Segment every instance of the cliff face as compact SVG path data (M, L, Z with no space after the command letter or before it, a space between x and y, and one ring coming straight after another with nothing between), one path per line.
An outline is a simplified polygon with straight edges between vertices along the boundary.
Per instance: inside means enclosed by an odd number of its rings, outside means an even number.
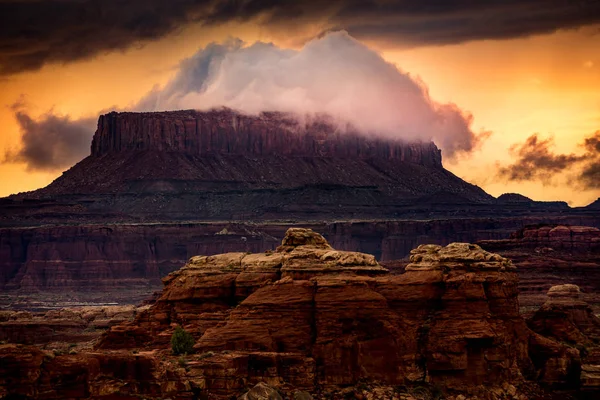
M138 151L167 151L198 155L220 154L260 156L269 155L304 157L328 157L393 159L425 166L441 168L441 151L432 143L407 143L379 139L375 137L368 138L338 125L330 118L325 117L309 121L299 121L295 116L279 113L264 113L258 116L245 115L227 109L204 112L190 110L170 112L136 113L111 113L100 116L97 131L92 142L92 156L100 156L115 152Z
M116 292L128 288L138 289L147 294L160 287L160 279L196 254L212 255L227 252L259 252L274 249L290 224L286 223L195 223L79 225L12 229L0 229L0 290L20 289L28 291L47 290L73 292L101 288L107 302ZM483 247L514 259L519 267L523 304L542 305L543 297L550 285L564 283L573 280L588 292L585 297L595 307L600 306L600 298L592 298L600 281L600 260L597 249L597 229L583 227L541 228L542 232L564 232L559 236L554 235L550 245L548 234L534 233L535 229L528 229L527 238L502 240L526 224L535 224L550 218L524 218L487 219L451 219L428 221L363 221L296 224L322 233L336 249L371 253L381 262L405 258L413 248L426 243L445 245L455 241L472 242L480 240ZM600 224L600 218L563 218L556 218L556 222Z

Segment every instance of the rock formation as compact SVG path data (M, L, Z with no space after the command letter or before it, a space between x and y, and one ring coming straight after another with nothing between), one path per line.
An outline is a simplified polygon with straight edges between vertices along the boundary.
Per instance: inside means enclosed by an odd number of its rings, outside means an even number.
M208 112L201 112L192 110L168 112L134 113L129 112L121 113L113 112L100 116L97 130L92 143L92 155L97 157L116 152L145 151L175 152L197 155L211 155L215 154L267 156L369 158L392 159L442 169L441 152L433 143L404 143L364 136L348 127L340 127L333 119L326 116L302 122L295 115L273 112L253 116L241 114L229 109L222 109Z
M210 396L222 398L241 394L261 382L254 392L274 394L264 384L292 393L334 391L364 382L382 382L388 385L431 385L453 393L481 389L497 400L507 393L517 396L517 387L531 385L527 380L564 388L577 388L582 361L578 350L529 330L518 310L517 272L511 261L470 244L422 245L411 252L411 261L403 275L391 275L369 254L334 250L323 237L308 229L292 228L276 250L263 253L234 253L192 257L184 267L164 278L165 289L155 303L130 322L112 326L93 349L53 357L37 348L10 344L0 345L0 393L45 398L59 397L142 396L148 398ZM178 325L194 335L196 354L175 358L169 354L169 338Z
M520 281L520 302L524 312L531 313L542 305L546 300L546 293L551 286L569 283L578 285L583 289L582 298L591 304L594 309L600 311L600 296L598 296L598 287L600 287L600 229L584 226L550 225L525 227L513 233L509 239L479 241L478 244L488 251L493 251L511 259L518 268Z
M600 319L593 312L590 306L580 298L580 287L570 284L552 286L548 292L548 300L528 321L528 326L534 331L546 337L552 338L560 342L568 344L578 350L582 360L580 382L583 391L597 393L600 389Z
M83 225L75 226L50 226L14 229L10 228L0 229L0 305L8 305L16 301L15 290L28 293L30 301L54 302L59 301L56 296L68 294L82 301L115 301L137 303L161 287L160 279L181 266L194 254L211 255L228 252L260 252L274 249L290 224L278 223L197 223ZM447 244L454 241L471 242L486 239L481 245L488 250L501 253L515 261L520 267L522 295L537 294L537 299L531 306L539 307L544 301L545 293L551 285L574 281L585 289L587 298L595 308L599 302L589 298L591 288L600 283L598 252L586 252L585 243L594 243L591 237L580 240L578 235L563 235L552 240L567 240L552 252L536 251L547 247L547 243L528 242L533 238L528 233L527 246L524 239L498 240L507 237L525 224L532 224L550 220L565 223L581 222L581 218L514 218L492 220L479 218L414 221L348 221L301 224L322 233L335 248L364 252L375 255L378 260L386 261L404 258L415 247L423 243ZM574 228L593 235L594 229ZM588 219L590 223L600 223L600 217Z
M17 222L38 216L63 218L66 212L84 220L104 220L108 219L145 220L201 219L206 220L241 219L263 220L297 216L301 218L379 216L397 213L423 196L445 193L471 203L491 203L493 198L476 186L468 184L443 168L440 150L432 143L410 143L361 134L326 117L300 122L296 116L279 113L264 113L258 116L243 115L227 109L204 112L190 110L152 113L110 113L100 117L92 145L91 155L70 169L46 188L14 196L4 204Z
M144 309L144 307L125 306L88 306L51 310L43 313L23 311L0 311L0 340L18 344L31 344L42 345L51 344L55 346L61 342L75 347L76 343L87 342L97 338L110 326L133 320L136 313Z
M274 252L259 254L232 253L209 257L193 257L184 268L165 278L165 289L157 303L130 324L112 327L98 345L98 349L166 347L174 326L181 325L197 337L196 349L204 358L188 365L195 384L211 393L224 395L243 388L246 382L282 380L302 389L312 389L317 386L353 385L360 380L380 380L396 385L428 380L450 388L519 379L535 373L529 352L551 351L537 368L553 370L553 380L566 379L576 365L566 347L540 337L529 330L518 313L516 269L510 261L473 245L456 243L448 246L424 245L414 250L405 274L391 277L372 257L359 253L335 251L318 235L306 230L290 229L280 247ZM553 367L560 356L565 366L562 370Z

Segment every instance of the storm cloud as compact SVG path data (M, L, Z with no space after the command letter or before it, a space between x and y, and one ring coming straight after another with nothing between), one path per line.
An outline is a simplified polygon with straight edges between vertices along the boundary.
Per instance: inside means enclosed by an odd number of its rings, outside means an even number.
M542 139L536 134L532 135L524 143L512 145L510 152L516 160L512 164L499 167L497 176L501 179L508 181L522 182L527 181L539 181L546 185L554 184L552 179L564 173L569 174L569 184L585 189L595 189L600 188L600 130L585 139L581 146L583 152L579 154L562 154L554 151L555 144L553 138Z
M68 116L62 116L49 112L38 119L33 119L20 105L14 105L15 117L19 125L21 136L21 146L18 150L6 152L4 162L15 163L26 163L28 171L57 171L71 166L89 154L91 139L93 135L96 123L96 118L86 118L73 120Z
M121 50L162 38L191 24L218 25L230 22L254 21L267 28L282 31L291 25L319 24L323 32L342 29L359 39L367 39L402 46L418 46L452 44L475 40L517 38L592 25L600 24L600 2L591 0L506 0L474 1L469 0L447 1L433 0L411 1L376 1L336 0L325 6L321 0L129 0L0 0L0 75L36 70L49 63L65 63L90 58L103 53Z

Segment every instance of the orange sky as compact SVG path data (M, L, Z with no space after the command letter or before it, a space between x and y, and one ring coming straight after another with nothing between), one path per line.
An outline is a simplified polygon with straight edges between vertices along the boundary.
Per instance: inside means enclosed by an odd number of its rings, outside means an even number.
M488 129L494 133L477 152L453 163L445 162L446 167L459 176L482 187L491 194L497 196L506 192L518 192L538 200L565 200L574 205L585 205L599 197L600 190L580 190L567 184L568 177L557 177L553 185L544 186L540 183L506 183L495 178L496 163L507 163L511 161L508 149L512 144L522 142L534 132L546 137L553 135L560 153L580 152L578 145L585 136L600 129L600 47L600 37L584 29L519 39L496 41L478 41L455 45L410 49L378 48L385 59L396 64L399 68L421 78L429 88L432 98L441 102L452 102L473 114L475 130ZM39 71L10 76L0 80L0 155L19 146L20 133L10 107L24 94L30 113L36 117L50 110L76 118L88 116L108 107L125 107L135 102L155 85L163 85L175 73L178 62L212 41L221 41L231 36L239 37L248 43L256 40L271 41L281 46L293 45L289 38L254 26L237 24L210 29L193 27L140 48L99 56L91 60L61 65L49 65ZM0 168L0 196L42 187L60 175L60 171L52 173L27 171L25 165L1 163Z

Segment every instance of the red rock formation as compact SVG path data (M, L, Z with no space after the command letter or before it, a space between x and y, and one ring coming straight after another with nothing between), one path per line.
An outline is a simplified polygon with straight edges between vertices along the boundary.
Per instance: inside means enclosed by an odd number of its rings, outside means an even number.
M320 237L306 230L290 230L277 252L252 255L237 253L192 258L186 266L165 279L165 290L156 304L130 324L113 327L100 342L99 348L166 347L174 326L181 324L197 338L196 349L204 357L187 366L197 385L211 393L226 395L243 388L246 382L285 380L298 388L309 389L315 386L351 385L363 379L399 384L429 380L449 388L520 379L534 372L533 356L538 363L537 368L550 371L541 378L564 384L577 364L576 356L564 346L530 332L518 311L516 270L509 261L497 255L485 252L475 245L453 244L444 248L433 245L421 246L413 252L405 275L391 276L369 256L359 253L335 251ZM562 369L553 367L560 361L567 366Z
M72 355L55 355L50 352L44 352L35 347L10 344L2 344L0 348L0 397L11 396L18 398L53 399L108 398L132 399L141 397L150 398L163 398L170 395L182 395L177 398L193 398L182 382L178 374L151 355L120 353L107 353L89 352Z
M11 343L43 345L60 342L71 345L96 339L110 326L132 320L137 312L144 309L131 306L94 306L92 307L78 307L52 310L44 313L34 313L23 311L0 311L0 341L7 341Z
M345 132L329 117L302 122L294 115L279 113L263 113L258 116L245 115L226 109L204 112L191 110L168 112L134 113L111 113L100 116L97 131L92 142L92 156L100 156L114 152L137 151L145 150L178 152L196 155L221 154L262 156L269 155L304 157L333 157L394 159L426 166L442 168L441 153L433 143L410 144L370 138L351 131Z
M423 245L414 250L404 275L390 275L368 254L335 250L319 235L304 229L290 229L278 250L259 254L237 253L192 257L185 267L165 278L165 289L156 303L136 317L134 322L113 326L93 350L55 357L31 347L0 345L0 395L26 395L39 398L111 396L115 397L182 398L211 395L222 398L240 394L260 382L287 390L334 390L361 382L382 382L389 385L421 385L427 382L458 392L477 387L505 387L493 396L518 395L514 385L525 385L528 378L555 385L577 384L572 371L579 372L580 362L578 351L531 331L518 313L516 269L509 260L470 244L456 243L447 246ZM168 353L170 335L179 324L196 337L196 354L176 360Z
M318 216L352 217L390 214L424 196L445 193L471 203L492 203L493 198L476 186L469 184L442 168L440 150L432 143L411 143L361 134L349 129L344 131L327 117L300 123L293 116L279 113L267 113L256 116L242 115L229 110L202 112L189 110L157 113L111 113L100 117L92 145L92 154L70 169L46 188L13 196L5 206L16 221L26 218L65 218L65 212L86 220L100 220L107 218L167 220L180 219L224 220L239 219L265 220L296 215L313 220ZM26 200L31 204L19 203Z
M577 285L569 284L552 286L548 292L548 299L540 309L527 321L531 329L545 336L554 338L566 343L586 345L600 344L600 319L596 317L589 305L580 298L580 289Z
M534 331L546 337L568 344L573 347L572 351L577 351L582 360L580 380L581 389L585 392L597 394L600 390L600 319L593 312L590 306L580 298L580 287L570 284L552 286L548 292L548 300L528 321L528 326Z

